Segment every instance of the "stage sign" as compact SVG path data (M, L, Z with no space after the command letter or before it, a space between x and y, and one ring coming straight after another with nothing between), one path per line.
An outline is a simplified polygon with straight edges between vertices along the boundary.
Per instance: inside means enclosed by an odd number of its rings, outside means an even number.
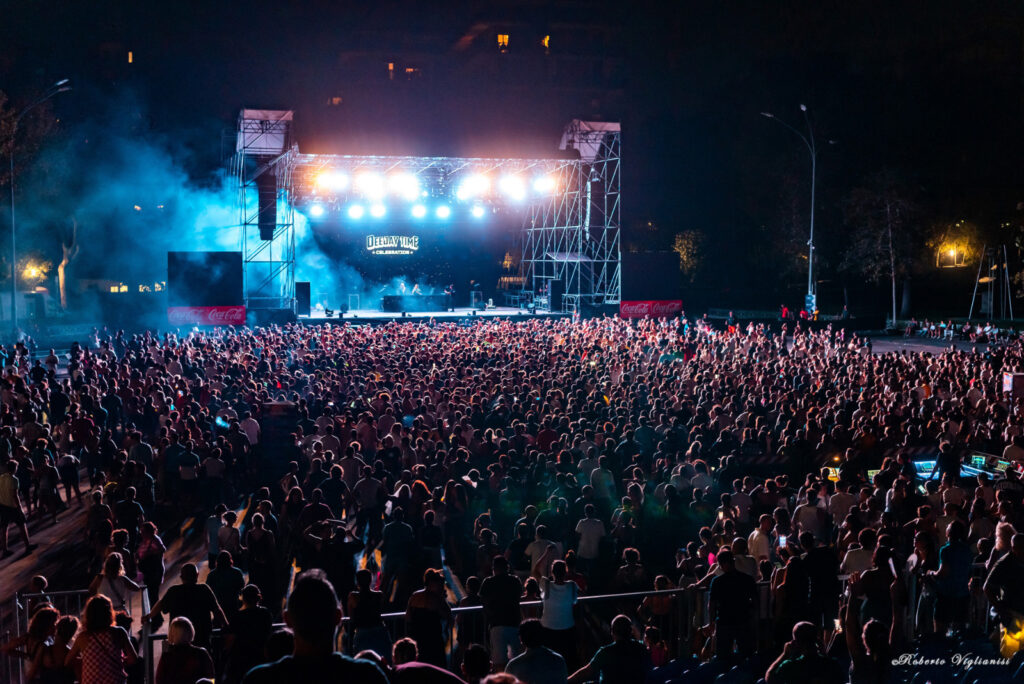
M171 325L192 325L207 326L244 325L246 321L246 306L197 306L195 307L171 307L167 308L168 320Z
M621 318L674 317L682 313L682 300L631 300L629 301L621 301L619 314Z
M419 236L391 235L382 236L372 235L366 235L366 249L370 254L377 255L408 255L413 254L419 250Z

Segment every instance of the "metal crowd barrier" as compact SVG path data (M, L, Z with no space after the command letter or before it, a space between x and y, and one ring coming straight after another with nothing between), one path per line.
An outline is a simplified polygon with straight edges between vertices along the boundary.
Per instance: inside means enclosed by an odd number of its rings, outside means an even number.
M62 614L81 618L86 603L90 595L88 590L73 590L71 591L49 591L41 593L16 593L13 599L5 604L0 604L0 634L3 642L27 633L29 624L36 609L45 604L51 605ZM140 651L149 641L148 623L143 625L141 617L151 610L145 585L138 592L129 592L127 599L126 612L132 619L130 634L138 634L138 646ZM11 657L0 657L0 671L4 676L1 682L23 682L25 663L21 658Z

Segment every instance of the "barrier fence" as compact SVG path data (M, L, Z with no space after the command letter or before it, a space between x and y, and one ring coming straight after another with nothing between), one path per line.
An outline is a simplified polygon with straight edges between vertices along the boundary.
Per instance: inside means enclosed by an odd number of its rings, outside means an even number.
M586 663L595 651L610 640L610 622L615 615L624 614L634 619L639 631L648 624L658 625L673 657L699 656L706 637L703 627L711 622L708 607L709 591L703 588L579 596L575 613L576 663ZM13 601L0 605L0 633L5 641L26 633L33 608L47 601L63 614L80 616L88 597L88 591L66 591L37 594L18 594ZM490 644L482 606L452 607L451 618L444 625L446 665L457 672L465 649L473 643ZM140 618L150 610L148 595L144 590L130 594L127 611L132 621L131 634L137 638L147 684L154 684L156 667L167 634L154 634L149 623L143 623ZM759 582L758 587L758 608L751 625L758 649L770 648L774 634L776 610L769 582ZM919 604L929 596L913 574L906 574L908 601L902 614L902 631L909 640L921 631L930 631L930 624L920 624ZM409 634L404 611L381 615L391 643ZM211 652L217 676L222 676L228 655L224 645L225 631L216 628L213 633ZM17 657L0 658L0 674L5 682L24 682L24 663ZM354 633L346 616L336 636L336 650L351 655L356 653ZM523 601L521 605L523 618L540 617L542 601ZM847 596L847 576L840 576L840 596ZM984 565L974 567L974 577L983 576ZM986 630L992 622L985 604L985 626Z

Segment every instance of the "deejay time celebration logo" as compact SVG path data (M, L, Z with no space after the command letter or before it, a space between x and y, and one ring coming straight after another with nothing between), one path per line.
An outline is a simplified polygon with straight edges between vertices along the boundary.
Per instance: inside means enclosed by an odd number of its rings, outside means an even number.
M380 236L368 235L366 238L366 250L372 254L391 255L406 255L415 253L419 247L419 236Z

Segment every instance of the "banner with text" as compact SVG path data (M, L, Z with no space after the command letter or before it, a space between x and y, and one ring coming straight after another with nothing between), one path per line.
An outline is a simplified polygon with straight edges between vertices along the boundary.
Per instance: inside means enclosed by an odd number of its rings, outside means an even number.
M167 311L169 324L178 325L220 326L229 325L244 325L246 321L246 306L202 306L200 307L169 307Z
M632 300L628 301L621 301L619 314L621 318L668 317L674 317L682 313L682 300Z

